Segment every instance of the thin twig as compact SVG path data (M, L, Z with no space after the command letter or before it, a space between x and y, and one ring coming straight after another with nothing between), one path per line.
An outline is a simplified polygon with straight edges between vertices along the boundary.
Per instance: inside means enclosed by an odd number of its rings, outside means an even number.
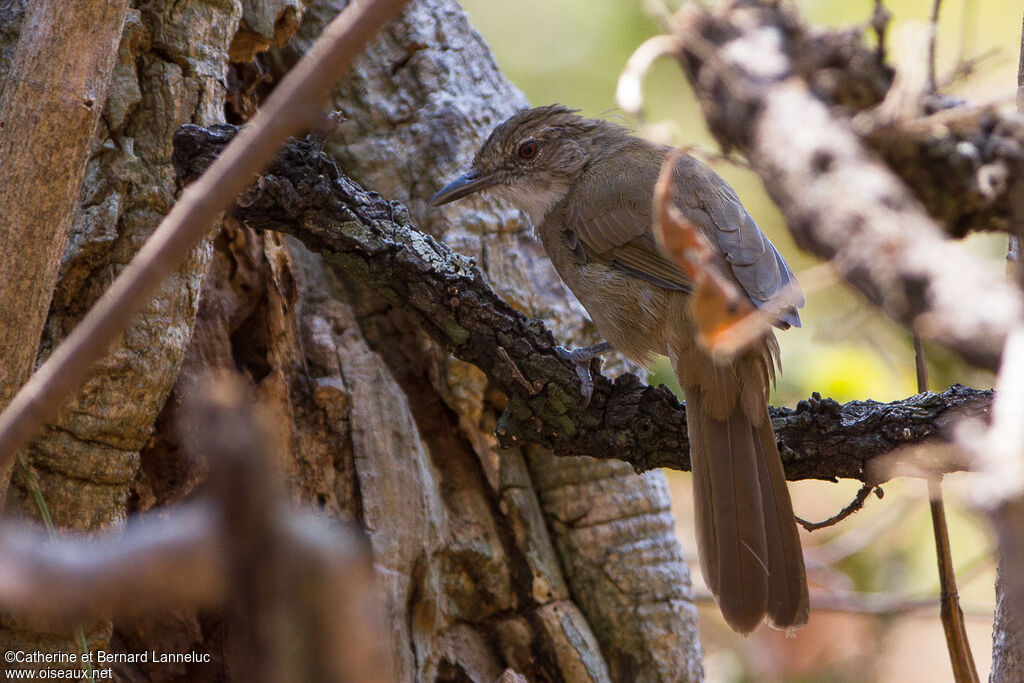
M930 20L930 34L928 40L928 89L929 93L933 93L937 90L936 67L936 48L938 28L938 19L940 12L941 4L941 0L933 0L932 10Z
M279 84L258 114L197 182L185 190L174 207L124 271L80 323L16 395L0 417L0 472L85 378L90 367L127 328L134 316L143 308L162 281L182 263L193 246L208 233L218 216L267 164L286 137L318 124L326 95L371 38L405 4L406 0L378 0L350 4L327 28L308 53Z
M514 377L530 395L537 395L543 387L543 383L539 380L532 383L527 380L519 368L504 347L499 346L497 350L500 356L507 362Z
M53 543L57 542L57 531L41 488L39 484L39 477L30 463L26 462L24 458L20 458L17 462L18 470L25 482L25 486L31 493L49 539ZM75 636L80 647L80 651L84 656L90 651L82 622L78 622L75 627ZM88 680L94 680L94 674L92 664L83 656L82 662L86 665L84 668L88 675Z
M880 594L863 594L852 593L848 594L829 595L815 594L810 601L814 611L826 611L868 614L882 616L893 616L920 611L932 611L940 601L934 597L906 597L898 595ZM992 607L988 605L974 605L970 610L970 616L975 619L986 620L991 618Z
M982 64L1002 55L1005 51L999 47L993 47L985 50L970 58L964 58L960 59L950 72L945 75L937 85L941 88L948 88L963 79L970 77Z
M939 603L936 597L919 597L887 593L829 592L813 592L810 597L811 608L816 612L825 611L882 616L896 616L919 611L932 610ZM991 618L992 606L979 604L969 607L969 616L974 619L985 620ZM695 593L695 601L700 604L715 604L715 598L709 591L697 589Z
M680 147L684 152L693 156L710 165L714 165L720 163L725 163L735 167L748 171L753 171L752 167L747 160L736 154L722 152L704 148L698 145L688 145Z
M811 532L832 526L840 522L861 509L872 490L876 490L876 494L880 499L883 494L881 488L869 483L865 483L859 490L852 502L836 514L820 522L810 522L796 516L797 522L806 530Z
M913 333L913 342L915 353L915 368L917 383L917 389L919 393L924 393L928 391L929 382L928 377L927 362L923 345L923 341L919 335Z
M875 0L875 4L870 23L871 27L875 31L877 38L876 56L879 62L884 62L886 55L886 35L889 23L892 16L891 12L885 7L883 0Z
M935 538L941 593L941 605L940 612L955 679L958 683L979 680L971 649L966 632L966 626L958 595L949 539L940 482L929 479L928 485L931 513Z
M670 35L659 35L648 39L637 48L629 58L619 77L615 95L616 103L625 111L642 121L644 103L642 89L643 81L647 73L655 61L662 56L674 54L678 51L679 44L676 38Z
M979 681L966 631L963 612L960 606L953 563L941 483L938 479L928 478L927 483L930 509L934 532L940 587L940 613L955 680L959 683ZM924 346L919 335L914 334L915 363L918 392L927 392L929 387L927 364ZM939 1L935 0L936 12Z
M907 515L915 502L909 498L899 497L890 504L882 507L879 513L844 532L810 549L817 561L825 565L834 566L868 546L893 530L907 519Z

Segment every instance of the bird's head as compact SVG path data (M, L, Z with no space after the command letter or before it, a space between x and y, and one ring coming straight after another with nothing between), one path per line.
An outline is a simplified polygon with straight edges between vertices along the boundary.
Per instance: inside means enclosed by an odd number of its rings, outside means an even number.
M498 125L478 151L468 171L448 184L432 197L430 205L439 206L484 190L509 201L527 212L535 225L539 225L544 216L566 193L590 160L606 146L601 143L609 134L626 135L619 127L607 122L582 118L573 110L560 105L550 105L520 112Z

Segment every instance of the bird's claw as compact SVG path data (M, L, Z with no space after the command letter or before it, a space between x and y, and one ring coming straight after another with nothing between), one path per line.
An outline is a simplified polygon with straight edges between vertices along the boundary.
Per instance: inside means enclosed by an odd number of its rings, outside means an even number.
M593 395L594 383L591 367L592 362L596 357L599 361L600 354L611 349L610 343L603 342L595 345L570 350L560 346L556 347L556 351L559 355L573 364L581 385L581 393L584 399L583 409L588 408ZM599 366L595 369L599 371Z

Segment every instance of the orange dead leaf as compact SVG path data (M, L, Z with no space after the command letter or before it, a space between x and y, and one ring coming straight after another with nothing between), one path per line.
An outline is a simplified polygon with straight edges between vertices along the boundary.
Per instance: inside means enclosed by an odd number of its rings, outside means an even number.
M686 218L673 202L673 170L680 153L677 149L666 159L654 191L655 215L654 230L656 239L666 253L695 283L691 306L693 315L698 328L698 341L716 357L730 357L761 337L771 324L769 318L759 311L734 283L723 274L714 259L714 251L699 228Z

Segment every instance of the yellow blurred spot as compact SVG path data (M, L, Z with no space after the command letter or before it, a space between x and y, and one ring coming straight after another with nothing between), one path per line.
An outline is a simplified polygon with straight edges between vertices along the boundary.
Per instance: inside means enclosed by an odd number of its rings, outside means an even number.
M871 349L855 347L830 347L813 350L801 358L799 365L793 364L786 368L791 378L802 385L840 402L869 398L881 401L903 398L914 393L913 376L906 368L894 368Z

